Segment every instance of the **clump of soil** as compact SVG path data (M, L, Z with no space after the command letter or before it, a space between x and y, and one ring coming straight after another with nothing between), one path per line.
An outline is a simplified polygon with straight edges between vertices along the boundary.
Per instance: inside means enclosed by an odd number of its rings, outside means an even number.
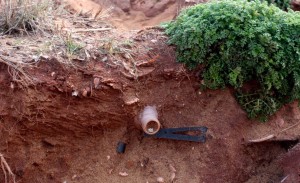
M134 33L124 33L116 29L104 29L107 31L83 31L73 32L74 39L86 43L85 49L80 50L84 56L63 57L64 45L55 46L44 55L39 57L33 67L23 68L30 77L34 78L34 83L26 86L20 85L12 76L6 64L0 62L0 151L16 176L17 181L24 183L55 182L72 182L76 183L97 182L157 182L157 178L161 177L167 182L278 182L291 172L282 167L277 158L286 153L287 149L274 140L296 140L299 136L300 125L298 125L300 113L296 102L285 107L266 124L249 120L234 98L234 93L229 89L200 91L197 73L187 70L183 65L176 62L174 48L166 44L167 38L160 28L150 28ZM143 137L143 133L135 126L135 119L146 105L156 105L163 128L198 126L208 126L207 143L199 143L148 138ZM10 58L14 56L21 60L32 60L32 55L23 53L31 53L32 47L26 46L15 47L14 37L5 37L1 43L0 52ZM88 30L90 26L96 26L96 22L83 20L68 24L68 30ZM275 133L277 137L261 143L249 143L249 140L261 138ZM43 44L42 38L36 38L38 41L26 37L21 39L28 45ZM116 148L119 141L127 144L125 154L117 154ZM4 182L4 175L0 170L0 182ZM137 7L136 3L130 6Z
M291 3L293 10L298 11L300 11L300 1L298 0L293 0Z

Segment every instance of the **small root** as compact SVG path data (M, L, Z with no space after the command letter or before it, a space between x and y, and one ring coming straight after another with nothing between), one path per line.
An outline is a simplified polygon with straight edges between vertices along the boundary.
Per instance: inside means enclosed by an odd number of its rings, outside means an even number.
M288 127L282 130L275 135L276 134L272 134L262 138L258 139L248 140L248 143L257 143L269 140L274 138L279 135L279 134L284 132L297 126L300 124L300 122L296 123L295 124Z
M1 167L4 175L5 183L9 183L9 179L12 179L10 180L14 183L16 183L15 179L15 175L12 171L10 167L6 161L3 155L0 152L0 157Z
M24 69L26 67L32 67L32 64L28 63L24 63L11 60L5 58L1 56L0 57L0 63L2 63L8 66L8 71L11 76L13 80L14 81L21 84L23 86L28 86L35 83L34 82L33 79L28 75Z
M247 141L250 143L255 143L262 142L268 140L269 140L275 137L275 135L273 134L270 135L259 139L249 140Z

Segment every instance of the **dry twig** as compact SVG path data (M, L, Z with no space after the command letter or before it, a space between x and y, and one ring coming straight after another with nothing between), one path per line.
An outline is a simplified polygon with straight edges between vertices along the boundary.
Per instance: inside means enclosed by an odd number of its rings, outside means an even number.
M62 29L64 30L72 33L83 32L92 32L103 31L107 31L113 29L111 28L95 28L91 29L78 29L74 30Z

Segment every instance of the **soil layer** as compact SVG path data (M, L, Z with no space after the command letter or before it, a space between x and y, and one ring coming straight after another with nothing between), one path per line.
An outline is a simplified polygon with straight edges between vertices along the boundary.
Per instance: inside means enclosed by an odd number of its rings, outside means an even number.
M48 183L65 182L69 183L104 182L128 182L132 183L155 182L163 178L165 182L187 182L191 183L208 182L253 183L262 182L299 181L299 166L294 162L299 155L299 145L294 146L299 138L300 124L300 113L297 102L286 105L266 123L248 119L246 114L235 100L234 91L229 88L222 90L200 90L201 79L198 74L202 71L190 71L181 64L176 62L174 47L167 44L167 37L160 28L149 28L133 33L124 34L116 29L104 35L108 37L115 34L120 44L114 44L109 40L93 54L84 52L90 58L82 59L75 58L68 62L62 62L58 56L40 57L33 67L24 68L27 74L34 79L34 83L25 87L18 82L6 64L0 63L0 151L16 176L17 183ZM146 105L156 105L162 128L200 126L208 127L207 141L203 143L146 138L138 127L137 116ZM127 143L124 154L117 154L116 149L119 142ZM84 38L98 38L97 33L84 33ZM11 45L10 37L1 41L2 45ZM25 48L12 46L15 54ZM5 175L0 170L0 182L5 182ZM168 7L178 2L169 1ZM260 140L271 135L274 137L264 140ZM3 47L0 51L4 56ZM130 6L137 7L137 3Z

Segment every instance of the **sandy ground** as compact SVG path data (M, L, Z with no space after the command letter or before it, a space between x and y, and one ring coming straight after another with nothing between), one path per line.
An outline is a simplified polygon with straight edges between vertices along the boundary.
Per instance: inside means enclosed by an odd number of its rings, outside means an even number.
M167 1L165 0L160 4L153 0L149 1L139 1L137 0L129 2L128 4L129 9L125 12L122 10L123 2L119 1L112 1L114 2L99 0L90 1L78 0L65 0L75 11L85 13L89 12L94 18L100 10L100 12L104 14L109 14L106 20L110 22L120 30L128 31L129 30L138 30L147 27L155 26L160 24L163 22L169 21L173 19L184 5L184 2L176 0Z

